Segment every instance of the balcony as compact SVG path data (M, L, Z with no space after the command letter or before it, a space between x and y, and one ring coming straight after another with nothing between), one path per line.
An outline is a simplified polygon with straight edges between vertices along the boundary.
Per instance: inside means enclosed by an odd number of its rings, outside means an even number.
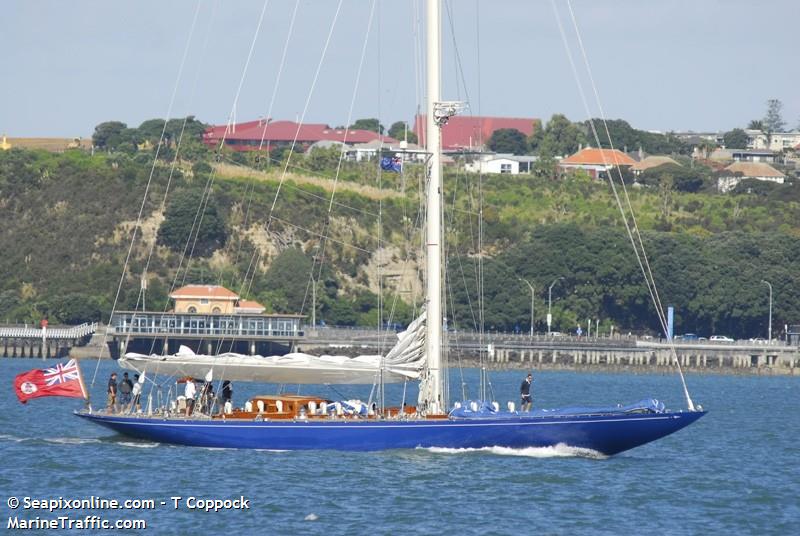
M215 339L263 341L293 341L303 338L302 321L303 315L275 315L233 314L229 315L177 313L141 312L122 311L115 314L108 334L115 337L186 339Z

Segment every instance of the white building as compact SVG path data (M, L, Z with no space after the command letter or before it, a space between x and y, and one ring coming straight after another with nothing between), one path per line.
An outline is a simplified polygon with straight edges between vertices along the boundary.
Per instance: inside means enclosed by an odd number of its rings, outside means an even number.
M748 149L765 149L777 152L781 152L785 149L791 149L800 144L800 131L796 131L781 133L773 133L768 143L767 134L759 130L748 129L744 131L748 134Z
M379 153L385 156L387 153L402 156L405 161L425 162L428 152L423 148L416 144L403 141L389 143L379 140L374 140L369 142L355 145L348 149L347 154L348 159L357 161L370 160L376 157Z
M731 191L744 179L754 179L782 184L784 183L785 175L768 164L760 162L747 162L742 161L736 162L725 168L732 175L719 177L717 186L719 191L723 193Z
M509 154L486 154L471 162L467 163L465 166L466 171L475 173L494 174L511 174L530 173L532 169L533 163L539 158L536 156L521 156Z

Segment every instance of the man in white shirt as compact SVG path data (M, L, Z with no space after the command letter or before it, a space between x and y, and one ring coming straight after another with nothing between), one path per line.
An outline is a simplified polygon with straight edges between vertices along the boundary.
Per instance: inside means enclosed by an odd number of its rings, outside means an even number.
M132 390L132 401L130 407L128 411L140 413L141 411L141 402L140 402L142 387L143 380L140 380L140 374L135 374L134 378L134 382Z
M184 393L186 401L186 417L190 416L193 410L194 405L195 401L196 390L196 386L192 378L188 378L185 385L185 393Z

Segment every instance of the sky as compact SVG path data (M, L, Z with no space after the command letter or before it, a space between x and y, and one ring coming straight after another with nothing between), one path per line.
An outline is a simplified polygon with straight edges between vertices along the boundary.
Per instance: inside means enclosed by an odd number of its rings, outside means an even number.
M231 116L241 122L267 116L340 126L365 117L379 117L385 126L400 120L410 121L424 102L419 16L422 0L117 0L4 0L0 22L0 133L12 136L90 136L96 124L115 119L137 127L144 119L192 115L207 123L224 124ZM800 15L799 0L574 0L572 7L603 111L608 118L622 118L640 129L662 131L725 131L765 115L767 99L776 98L784 103L783 115L790 129L800 124L800 69L795 38ZM574 121L588 118L579 88L583 88L591 117L600 116L566 0L448 0L445 6L443 44L443 99L468 101L468 114L542 118L561 112ZM563 24L580 83L575 81L555 12ZM297 5L296 23L290 23Z

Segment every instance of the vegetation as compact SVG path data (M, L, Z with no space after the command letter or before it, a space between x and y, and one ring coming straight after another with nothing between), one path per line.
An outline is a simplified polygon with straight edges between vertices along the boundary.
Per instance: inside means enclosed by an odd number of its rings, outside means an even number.
M406 139L410 143L417 143L418 141L417 135L413 132L407 123L403 121L398 121L391 125L388 131L388 136L401 141Z
M516 155L522 155L526 153L528 149L528 142L524 133L512 128L506 129L499 129L494 132L488 141L487 146L493 151L499 153L508 153Z
M748 137L745 131L739 128L736 128L724 134L724 143L726 148L733 149L747 149Z
M158 243L166 246L176 253L186 252L190 254L206 257L225 245L227 238L227 233L224 222L219 213L216 202L209 196L205 196L201 190L184 190L173 194L165 212L165 217L158 230L157 238ZM202 212L198 213L198 207L203 207Z
M415 312L411 294L385 293L378 304L377 244L391 249L392 262L418 262L417 192L425 174L420 164L407 163L402 173L381 173L381 185L386 195L377 196L377 162L343 162L338 172L340 149L316 149L306 156L278 148L267 157L223 151L218 158L194 137L183 141L172 169L183 120L166 122L168 156L152 162L164 122L152 119L134 130L117 121L97 125L94 142L105 149L92 155L76 150L61 154L15 150L0 152L0 247L4 253L0 260L0 321L70 323L106 318L113 305L145 187L153 173L130 261L116 308L133 309L139 301L139 281L147 264L148 309L164 308L173 283L220 283L264 304L271 311L310 314L315 288L317 319L333 324L376 326L380 321L407 323ZM451 324L463 330L478 326L477 263L481 259L485 300L484 320L487 329L528 331L530 295L518 277L529 279L536 287L537 329L544 330L546 288L557 278L564 277L553 288L554 329L569 331L590 319L599 319L603 329L658 331L659 326L609 185L579 173L562 178L552 156L571 153L587 140L587 126L557 115L523 144L540 155L532 176L484 176L480 181L455 167L445 175L445 217L448 222L448 307ZM677 331L746 336L764 335L767 293L761 279L769 280L775 289L774 326L800 321L799 282L795 267L800 259L800 193L792 182L780 186L745 180L729 195L715 192L717 171L675 155L681 166L663 165L635 177L625 174L626 195L633 208L664 303L676 306ZM622 120L608 123L616 146L685 150L669 136L638 132ZM483 241L478 244L478 200L483 198ZM187 243L196 247L189 260L180 261ZM170 191L162 208L169 177ZM282 174L290 156L288 176ZM393 123L390 133L404 127Z

